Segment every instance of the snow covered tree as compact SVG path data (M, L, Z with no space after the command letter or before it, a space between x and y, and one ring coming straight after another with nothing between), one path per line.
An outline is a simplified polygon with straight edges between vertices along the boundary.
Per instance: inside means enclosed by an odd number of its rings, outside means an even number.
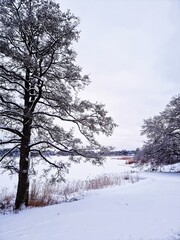
M1 153L0 162L2 167L7 170L18 173L19 177L15 204L15 208L18 209L23 205L28 206L29 177L31 169L33 171L33 156L38 156L47 163L49 167L57 170L52 177L57 180L63 178L62 174L68 167L63 161L55 161L47 156L46 151L56 151L70 155L72 160L78 160L76 156L82 156L93 163L101 163L102 159L101 152L108 149L100 145L96 139L96 135L102 133L108 136L112 134L113 130L116 125L108 115L102 104L94 103L85 100L81 100L78 96L79 91L84 89L90 82L88 76L82 76L80 67L75 64L76 54L72 47L72 43L78 40L79 36L79 32L77 28L79 21L70 11L64 12L61 11L59 5L52 1L46 0L0 0L0 127L1 133L0 138ZM12 155L16 153L19 157L19 159Z
M175 163L180 161L180 95L176 96L178 97L174 97L166 107L165 110L158 115L148 119L144 121L144 125L142 127L142 135L147 135L147 140L140 152L138 154L139 160L143 162L150 162L153 167L158 166L164 164L170 164Z

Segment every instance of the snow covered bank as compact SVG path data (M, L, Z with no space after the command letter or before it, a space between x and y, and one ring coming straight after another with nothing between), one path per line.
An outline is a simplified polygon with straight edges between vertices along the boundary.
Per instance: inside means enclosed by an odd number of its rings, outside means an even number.
M152 165L151 164L147 164L139 166L140 171L153 172L151 171L157 172L172 173L180 173L180 163L175 163L177 164L164 165L152 167Z
M85 193L79 201L65 203L48 207L29 209L18 214L0 215L0 240L47 240L51 239L56 240L146 240L180 240L180 193L179 189L180 183L180 174L176 173L156 173L158 172L144 173L139 173L141 181L134 184L129 184L108 188L101 190L94 190ZM106 164L102 167L91 166L90 164L73 165L68 176L69 181L74 180L90 178L101 174L131 172L135 169L121 161L108 158ZM13 179L8 181L4 174L0 179L1 186L8 185L13 188L15 183Z
M134 240L180 240L180 193L179 189L180 183L180 174L143 173L142 176L145 179L135 184L130 184L122 186L88 192L81 200L74 202L61 204L43 208L26 210L19 214L0 216L0 240L38 240L40 239L47 240L51 239L56 240Z

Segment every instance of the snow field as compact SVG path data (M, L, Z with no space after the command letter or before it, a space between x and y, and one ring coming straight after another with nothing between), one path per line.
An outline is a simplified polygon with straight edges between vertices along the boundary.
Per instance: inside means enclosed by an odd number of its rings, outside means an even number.
M98 190L87 191L79 201L72 202L41 208L37 208L25 210L18 214L0 215L0 240L38 240L40 239L47 240L51 239L56 240L131 240L180 240L180 193L179 189L180 183L180 174L152 173L140 173L141 180L134 184L129 184ZM123 164L121 161L108 159L107 165L102 168L98 174L111 171L111 173L131 171L131 167ZM70 170L73 179L77 176L78 170L76 168ZM84 164L79 172L85 172ZM91 168L91 175L97 174L97 172L93 173ZM87 168L85 173L89 174Z

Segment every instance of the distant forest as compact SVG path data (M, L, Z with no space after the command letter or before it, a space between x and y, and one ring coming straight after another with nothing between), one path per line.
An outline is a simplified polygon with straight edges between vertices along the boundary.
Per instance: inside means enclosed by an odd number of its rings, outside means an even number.
M126 156L133 155L135 154L137 150L116 150L112 151L103 153L102 151L101 155L106 156ZM56 151L56 152L48 150L49 151L44 151L44 155L51 156L67 156L74 155L74 156L78 155L77 153L72 151L73 152L69 153L61 151ZM10 150L9 148L3 148L5 149L0 149L0 156L6 155ZM19 155L19 151L16 149L9 154L8 155L12 157L18 157ZM92 151L90 151L89 150L88 155L95 155L96 153ZM35 153L30 153L32 154L30 155L35 157L39 155ZM86 154L87 156L87 151Z

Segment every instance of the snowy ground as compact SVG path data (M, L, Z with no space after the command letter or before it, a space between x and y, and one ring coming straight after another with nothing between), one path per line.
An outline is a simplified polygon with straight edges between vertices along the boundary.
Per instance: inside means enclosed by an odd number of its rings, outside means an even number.
M113 187L101 190L96 190L85 193L81 200L74 202L61 204L48 207L25 210L18 214L0 215L0 240L47 240L51 239L56 240L145 240L180 240L180 193L179 189L180 183L180 174L176 173L140 173L141 180L137 183L133 184L128 184L117 187ZM85 168L85 165L78 169L77 165L71 168L69 178L72 179L81 177L83 178L88 177L90 173L93 175L110 172L116 172L131 171L131 167L123 164L120 160L109 159L103 168L89 167Z

